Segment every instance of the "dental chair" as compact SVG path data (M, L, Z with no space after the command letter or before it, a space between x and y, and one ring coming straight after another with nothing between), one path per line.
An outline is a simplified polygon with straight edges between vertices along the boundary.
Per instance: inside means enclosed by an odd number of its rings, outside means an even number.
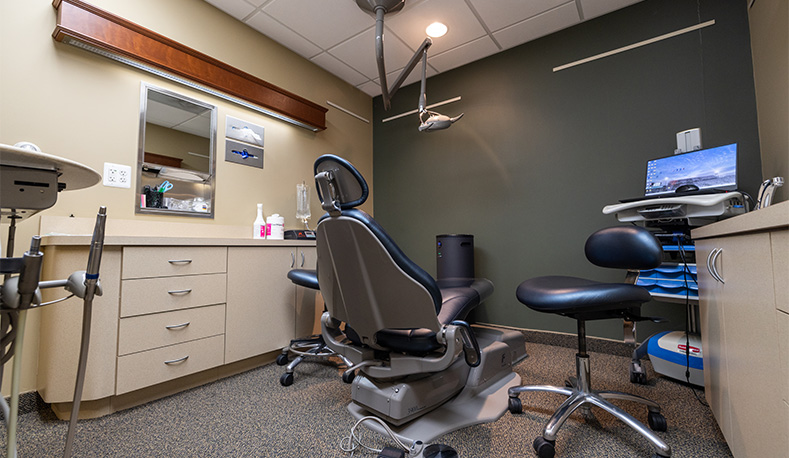
M399 440L408 443L427 443L444 434L469 425L494 421L507 411L507 389L520 384L520 377L512 371L512 365L525 357L525 344L521 333L468 325L463 318L493 292L493 284L484 278L455 281L441 288L433 278L409 259L371 216L356 207L364 203L368 195L367 183L354 166L340 157L325 154L316 160L314 169L318 193L325 212L317 227L317 261L319 286L327 307L321 319L322 333L327 345L353 363L343 375L343 380L352 384L352 401L347 408L357 420L370 415L384 420ZM372 421L370 428L384 434L386 428Z
M590 385L590 363L586 348L585 321L618 318L633 321L651 320L656 322L662 319L640 316L640 306L651 299L650 293L642 287L626 283L602 283L575 277L559 276L545 276L526 280L519 285L516 293L518 300L530 308L539 312L559 314L577 320L578 340L578 352L576 356L576 377L571 377L564 388L544 385L509 388L509 409L511 413L521 413L523 409L519 394L528 391L541 391L561 394L567 397L548 421L541 435L534 440L533 446L540 458L552 458L555 454L555 441L559 430L567 419L576 409L581 408L585 417L590 414L591 406L599 407L613 415L648 440L660 457L671 457L671 449L660 438L627 412L608 401L612 399L638 402L647 406L649 427L656 431L666 431L667 424L658 404L645 398L621 392L592 390ZM663 251L660 243L648 230L635 226L605 228L588 237L585 247L585 253L588 260L594 264L603 267L633 270L650 269L661 264Z

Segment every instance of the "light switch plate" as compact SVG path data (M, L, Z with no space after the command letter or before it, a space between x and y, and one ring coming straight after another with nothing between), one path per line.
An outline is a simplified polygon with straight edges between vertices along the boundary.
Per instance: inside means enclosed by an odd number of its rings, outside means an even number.
M104 162L103 185L105 186L123 188L131 188L131 166L109 163Z

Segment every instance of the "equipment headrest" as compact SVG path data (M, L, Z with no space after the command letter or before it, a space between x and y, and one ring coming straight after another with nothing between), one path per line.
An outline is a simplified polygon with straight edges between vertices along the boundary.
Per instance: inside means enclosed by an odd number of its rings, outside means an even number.
M365 180L356 168L349 161L334 155L323 155L315 161L314 168L317 190L323 208L328 211L354 208L364 203L369 195L369 189Z

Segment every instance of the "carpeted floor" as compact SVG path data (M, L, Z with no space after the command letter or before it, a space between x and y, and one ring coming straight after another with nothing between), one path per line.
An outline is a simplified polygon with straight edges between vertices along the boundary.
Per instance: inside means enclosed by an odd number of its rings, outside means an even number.
M272 364L144 405L101 418L79 421L74 448L74 457L350 457L338 448L342 437L347 436L354 422L344 407L350 400L350 387L341 381L336 367L322 362L306 362L297 368L295 384L283 388L278 381L284 368ZM673 448L673 457L731 457L730 452L708 407L702 405L688 386L655 375L646 361L649 386L631 385L628 375L628 357L591 351L592 383L593 388L625 391L651 398L660 404L669 423L667 432L657 434ZM523 393L524 413L517 415L507 413L497 422L469 427L441 437L437 442L453 446L462 458L506 457L536 457L531 444L563 397L547 393ZM588 421L575 412L561 430L556 443L556 457L579 457L650 457L654 453L646 441L603 411L594 408L595 419ZM62 456L68 422L58 420L43 401L33 399L21 409L18 436L18 456L23 458ZM527 342L528 357L515 367L525 383L563 385L565 377L574 373L574 348ZM614 401L646 424L647 408ZM394 445L367 431L363 431L362 438L372 446ZM358 452L354 455L375 458L376 454ZM5 434L1 434L0 445L5 452Z

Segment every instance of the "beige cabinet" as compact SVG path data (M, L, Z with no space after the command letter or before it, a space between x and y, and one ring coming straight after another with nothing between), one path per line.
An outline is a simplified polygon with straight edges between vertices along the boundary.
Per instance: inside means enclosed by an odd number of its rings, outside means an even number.
M227 247L135 247L123 247L117 373L115 394L120 395L224 364L224 305L226 301L227 265ZM218 321L206 322L213 316ZM134 346L134 351L127 351Z
M789 252L789 206L788 202L698 229L693 232L699 268L699 292L706 398L735 457L787 456L789 452L789 388L787 342L786 284L789 280L785 270Z
M286 276L290 268L315 266L315 249L313 244L281 242L255 242L232 239L201 240L202 247L180 239L107 237L101 267L101 282L104 294L94 300L91 338L81 416L99 416L233 373L252 364L261 364L260 359L231 364L282 349L294 336L300 304L310 302ZM81 327L82 301L71 299L64 303L42 308L38 390L45 402L51 403L58 416L68 416L73 395ZM45 241L43 279L65 278L73 271L85 268L89 239L81 243L74 238L55 238ZM303 327L314 328L314 315L299 318L310 322ZM44 293L52 297L57 294L47 289Z
M229 363L282 348L288 345L291 339L302 334L296 334L298 322L301 329L309 327L311 333L314 326L314 312L315 294L295 286L287 277L287 271L293 268L315 268L315 249L311 247L229 247L228 252L228 294L226 324L228 331L226 339L225 362Z

